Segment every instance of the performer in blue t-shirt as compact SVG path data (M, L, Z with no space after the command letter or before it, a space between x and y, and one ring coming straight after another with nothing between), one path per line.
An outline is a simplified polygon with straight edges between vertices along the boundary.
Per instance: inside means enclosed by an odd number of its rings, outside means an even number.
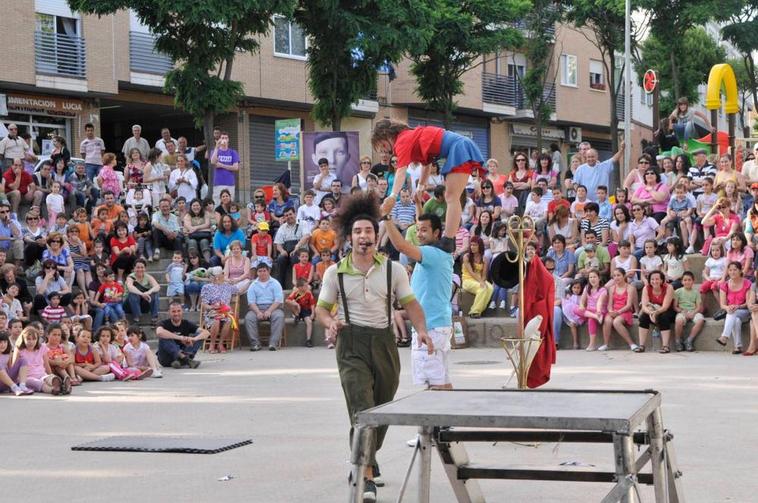
M425 345L419 345L415 328L412 333L412 374L414 384L423 385L438 389L452 389L449 373L449 355L453 330L451 301L453 276L453 260L452 255L435 246L441 237L442 227L440 217L426 213L417 218L416 235L421 246L415 246L406 240L391 220L384 221L387 235L396 249L416 263L411 279L411 287L425 314L428 334L432 339L434 350L430 355Z

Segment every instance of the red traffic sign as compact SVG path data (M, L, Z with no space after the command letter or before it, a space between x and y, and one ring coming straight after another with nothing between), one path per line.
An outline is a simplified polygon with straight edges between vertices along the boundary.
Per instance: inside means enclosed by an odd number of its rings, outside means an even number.
M646 71L643 77L643 87L646 93L650 94L654 91L658 83L657 75L654 70L651 69Z

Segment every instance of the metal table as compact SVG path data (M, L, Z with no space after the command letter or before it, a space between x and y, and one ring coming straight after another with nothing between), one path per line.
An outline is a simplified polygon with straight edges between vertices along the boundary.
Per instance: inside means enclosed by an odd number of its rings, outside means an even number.
M429 503L432 447L436 448L458 502L484 502L477 479L515 479L615 483L612 489L602 501L606 503L617 501L632 503L637 501L637 483L653 484L656 503L678 503L684 501L680 481L681 473L677 470L670 434L663 430L660 393L653 391L544 390L425 390L359 413L353 442L351 460L353 464L350 491L350 503L362 502L363 473L368 461L367 453L374 440L374 428L383 425L419 426L419 440L413 457L419 456L418 502ZM582 470L527 469L476 465L470 462L462 442L494 442L498 441L525 441L603 443L613 443L615 472L603 472ZM634 445L648 446L635 460ZM413 463L413 459L398 499L401 501ZM640 473L650 461L652 473Z

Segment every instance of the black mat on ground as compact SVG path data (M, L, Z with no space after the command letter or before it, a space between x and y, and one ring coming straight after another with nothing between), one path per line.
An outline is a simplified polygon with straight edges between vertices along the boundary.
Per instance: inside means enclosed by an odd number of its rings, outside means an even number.
M140 436L115 436L71 447L72 451L111 451L134 452L167 453L212 454L222 452L253 443L251 439L228 437L207 438L203 437Z

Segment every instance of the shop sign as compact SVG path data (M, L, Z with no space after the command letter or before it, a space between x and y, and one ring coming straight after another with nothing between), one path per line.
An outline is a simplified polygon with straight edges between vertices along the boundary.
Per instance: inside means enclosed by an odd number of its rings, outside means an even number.
M537 127L533 125L520 124L514 123L512 126L513 134L521 136L530 136L537 137ZM563 129L548 127L542 127L542 136L548 138L564 139L565 135Z
M7 107L9 111L32 113L42 113L53 116L70 117L75 117L83 111L83 105L81 101L73 99L53 97L12 94L7 94Z

